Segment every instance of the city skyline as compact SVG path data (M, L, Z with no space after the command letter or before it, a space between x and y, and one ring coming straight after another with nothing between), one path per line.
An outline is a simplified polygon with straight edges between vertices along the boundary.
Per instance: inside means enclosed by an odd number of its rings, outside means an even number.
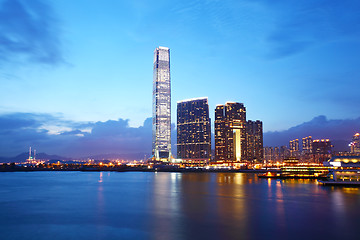
M201 96L208 96L210 113L218 103L229 101L243 102L249 109L248 118L263 120L264 145L279 145L286 140L312 135L318 138L328 138L345 141L358 131L360 114L352 109L359 105L355 86L360 75L356 67L360 49L357 39L360 32L350 24L358 19L356 11L360 6L356 1L348 1L341 5L332 0L325 3L299 3L289 6L285 0L271 6L264 1L230 1L222 3L184 2L171 6L163 1L153 5L139 0L128 4L112 1L102 4L91 2L82 7L86 2L54 1L43 1L27 2L19 0L1 0L0 13L3 40L0 74L3 91L0 100L0 120L2 124L0 140L3 144L0 155L13 155L33 145L37 148L52 153L66 153L70 155L81 155L120 151L147 152L151 144L136 149L129 144L142 145L149 140L148 126L151 109L150 81L151 77L150 54L156 46L163 45L171 48L173 57L172 71L173 85L171 113L176 116L176 101ZM165 11L169 12L155 19L151 13ZM159 27L150 32L150 24ZM302 133L295 132L303 127ZM336 129L342 128L343 135Z

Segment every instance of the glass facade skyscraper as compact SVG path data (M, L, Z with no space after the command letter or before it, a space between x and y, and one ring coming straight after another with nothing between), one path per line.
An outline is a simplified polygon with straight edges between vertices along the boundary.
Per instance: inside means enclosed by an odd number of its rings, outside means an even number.
M193 99L190 99L177 102L177 157L184 159L191 159L195 160L199 159L206 160L204 161L210 160L211 152L211 134L209 114L209 107L207 98L197 98Z
M152 145L152 151L153 155L156 160L169 160L171 156L171 97L170 74L170 52L169 48L165 47L157 47L154 52L153 80L153 113L152 134L153 138Z

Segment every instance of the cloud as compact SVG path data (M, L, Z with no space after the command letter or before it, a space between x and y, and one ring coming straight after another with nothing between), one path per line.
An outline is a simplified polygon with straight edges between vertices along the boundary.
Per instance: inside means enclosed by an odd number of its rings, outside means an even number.
M303 137L311 136L315 139L326 138L331 140L336 150L347 151L349 150L347 146L355 133L360 131L360 117L355 119L345 119L329 120L324 116L321 115L314 118L311 121L305 122L301 124L284 131L264 132L264 146L275 146L288 145L289 141L295 139L299 139L299 143Z
M123 154L131 158L145 155L150 156L151 152L152 134L152 124L151 117L145 120L143 126L135 128L129 126L128 121L123 119L93 122L77 122L66 120L60 115L29 113L10 113L0 115L0 156L13 156L25 151L31 146L39 152L45 152L49 154L56 154L69 157L84 157L102 154Z
M55 18L55 14L50 5L48 5L44 0L33 0L29 1L21 0L3 0L0 3L0 57L1 62L10 61L24 61L35 62L52 65L64 62L61 52L60 40L58 39L59 31L58 24Z
M360 35L360 26L356 23L360 22L360 2L356 0L332 1L327 0L311 1L292 1L280 0L276 1L262 0L256 1L262 4L267 8L274 13L274 30L268 36L267 41L271 47L271 51L269 55L272 58L280 58L290 56L304 51L311 47L333 41L346 40L353 39L357 40Z

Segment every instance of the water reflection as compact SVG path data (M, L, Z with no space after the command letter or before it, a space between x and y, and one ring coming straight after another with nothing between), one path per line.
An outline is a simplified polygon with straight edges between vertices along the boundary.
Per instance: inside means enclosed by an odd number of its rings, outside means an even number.
M241 232L241 237L246 238L248 237L248 221L251 216L248 214L247 203L247 196L245 185L249 183L251 179L248 175L245 175L241 173L219 173L218 176L217 188L218 202L217 210L220 223L222 223L221 234L226 239L230 239L237 235ZM236 228L232 227L236 224Z
M176 229L180 231L181 225L179 224L180 218L179 219L181 204L180 206L179 199L180 191L178 182L181 181L182 175L179 173L166 173L156 172L154 176L153 189L154 193L153 198L154 196L153 204L155 215L152 221L155 221L151 225L154 230L155 239L170 239L174 237L174 233L176 236Z
M0 199L3 209L0 213L0 225L1 239L24 239L31 235L33 239L46 239L50 236L60 236L56 239L66 239L79 233L85 234L73 239L273 239L357 239L360 234L360 221L359 217L360 192L358 188L334 188L318 185L315 181L303 180L277 180L259 179L255 174L229 173L115 173L98 172L77 173L12 173L0 174L0 181L3 190ZM35 231L33 226L41 226L41 232ZM30 232L27 236L21 235Z
M344 224L338 224L333 220L336 218L343 223L346 222L344 213L349 209L344 209L344 193L356 194L357 198L359 194L355 189L343 189L339 192L333 191L329 188L324 188L313 180L302 180L290 179L286 180L260 179L254 174L234 173L156 173L154 187L155 198L154 207L156 218L159 224L156 228L157 236L162 238L183 239L204 238L219 238L226 239L249 238L265 238L269 232L288 238L298 239L306 237L311 231L309 226L319 225L332 224L337 227L344 227ZM306 225L309 227L297 235L293 236L295 230L302 225ZM331 229L328 233L329 237L334 230ZM329 205L329 194L331 201ZM330 209L334 207L334 212Z
M99 231L101 231L101 228L102 228L105 221L105 209L104 211L105 205L104 198L103 179L103 172L99 172L99 177L97 191L97 204L96 209L97 215L96 213L97 221L97 228L100 228Z

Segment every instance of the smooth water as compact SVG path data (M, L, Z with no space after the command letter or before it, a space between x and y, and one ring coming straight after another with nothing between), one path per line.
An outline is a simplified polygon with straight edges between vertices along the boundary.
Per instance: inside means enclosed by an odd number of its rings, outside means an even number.
M259 179L255 174L235 173L191 173L111 172L15 172L11 173L0 173L0 239L133 239L315 239L360 239L360 188L329 187L318 185L316 181L304 180L275 180Z

